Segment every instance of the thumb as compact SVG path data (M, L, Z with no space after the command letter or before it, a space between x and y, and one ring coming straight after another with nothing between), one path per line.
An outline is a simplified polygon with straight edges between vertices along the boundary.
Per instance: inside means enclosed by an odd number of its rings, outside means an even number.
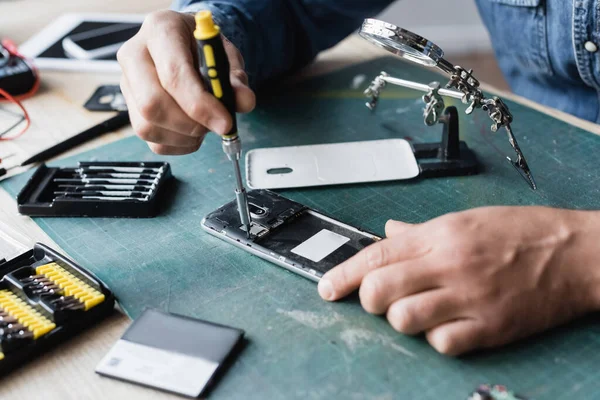
M232 69L230 75L231 84L234 90L236 97L236 103L237 111L241 113L247 113L252 111L256 105L256 95L248 85L248 77L244 70L238 69Z
M245 67L243 57L237 48L226 38L222 36L224 47L228 57L230 65L230 80L236 96L236 101L237 111L243 113L251 112L255 108L256 102L256 98L254 92L250 89L248 76L245 71Z
M408 223L392 220L388 220L385 226L386 237L390 237L397 236L401 235L407 232L414 225Z

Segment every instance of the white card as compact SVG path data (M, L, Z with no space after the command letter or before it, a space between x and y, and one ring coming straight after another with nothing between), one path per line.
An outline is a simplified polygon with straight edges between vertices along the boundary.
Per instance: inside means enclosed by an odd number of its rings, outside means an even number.
M331 231L324 229L319 232L293 249L292 248L291 252L300 256L306 258L315 262L319 262L349 241L351 239Z
M193 397L198 397L213 375L218 366L216 362L151 347L121 339L113 347L96 368L96 372L104 375L137 383Z

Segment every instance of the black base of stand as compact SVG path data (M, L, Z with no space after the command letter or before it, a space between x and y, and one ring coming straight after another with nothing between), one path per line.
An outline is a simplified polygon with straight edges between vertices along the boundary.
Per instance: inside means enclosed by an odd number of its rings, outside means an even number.
M458 112L456 107L451 106L446 108L442 121L443 125L442 141L438 143L413 144L414 153L420 168L420 177L424 178L472 175L479 173L479 163L474 152L467 145L464 141L460 141L459 136L459 125ZM421 162L421 160L432 160L428 162Z

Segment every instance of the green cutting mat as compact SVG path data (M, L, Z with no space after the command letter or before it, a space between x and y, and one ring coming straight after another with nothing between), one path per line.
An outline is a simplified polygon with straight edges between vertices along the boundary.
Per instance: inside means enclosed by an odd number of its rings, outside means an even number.
M135 318L144 307L155 307L246 329L249 344L213 393L213 398L277 399L282 398L321 399L463 399L480 382L502 383L538 399L589 399L600 394L600 322L585 319L539 337L497 350L455 359L436 354L421 337L399 336L384 319L364 313L355 297L333 305L319 300L315 284L252 256L201 231L201 217L233 198L231 165L225 159L216 136L210 136L197 154L176 158L156 157L138 138L128 138L56 164L73 166L77 160L168 160L178 181L170 203L160 217L148 220L43 218L35 220L72 258L93 271L111 287L130 316ZM462 136L485 163L484 174L469 177L285 191L285 196L381 234L388 217L416 223L448 212L486 205L517 205L540 204L574 208L598 208L600 138L521 106L508 103L516 119L513 126L540 188L533 192L498 151L511 155L505 134L488 135L490 122L481 110L472 118L461 116ZM426 83L437 76L389 58L357 66L264 96L257 110L239 122L245 148L407 137L416 142L439 140L441 127L427 128L422 123L420 93L389 88L375 115L366 110L361 92L379 70ZM22 175L2 185L15 195L28 178Z

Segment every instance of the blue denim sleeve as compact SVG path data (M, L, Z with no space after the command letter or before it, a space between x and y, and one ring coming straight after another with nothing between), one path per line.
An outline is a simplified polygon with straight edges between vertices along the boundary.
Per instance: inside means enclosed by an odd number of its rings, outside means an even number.
M334 45L358 28L364 18L373 16L390 4L393 0L213 0L204 1L183 0L174 0L173 9L183 12L196 12L203 9L210 10L225 36L241 51L252 86L256 87L268 80L290 72L309 63L319 52Z

